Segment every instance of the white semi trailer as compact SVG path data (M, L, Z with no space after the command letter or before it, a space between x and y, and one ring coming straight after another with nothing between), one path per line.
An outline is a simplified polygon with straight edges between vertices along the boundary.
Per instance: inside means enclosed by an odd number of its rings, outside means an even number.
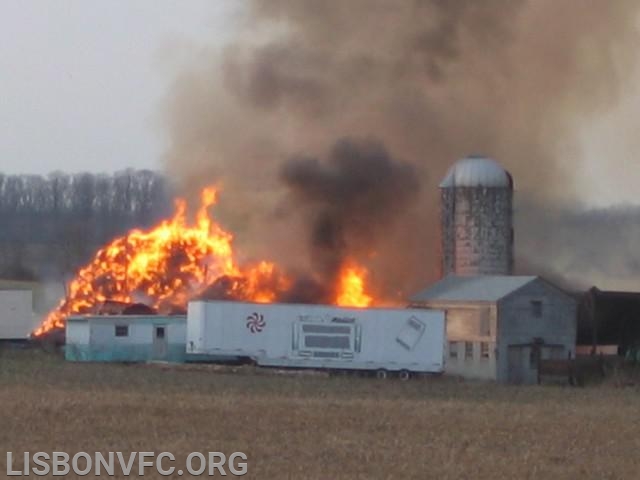
M252 359L261 366L378 371L378 376L385 376L387 372L398 372L405 378L412 372L439 373L443 371L444 361L445 321L444 312L435 310L370 308L364 309L314 305L290 304L266 304L225 301L193 301L188 304L187 327L187 354L221 357L243 357Z
M33 309L32 290L0 290L0 341L27 341L31 332L38 325L38 319L34 316Z

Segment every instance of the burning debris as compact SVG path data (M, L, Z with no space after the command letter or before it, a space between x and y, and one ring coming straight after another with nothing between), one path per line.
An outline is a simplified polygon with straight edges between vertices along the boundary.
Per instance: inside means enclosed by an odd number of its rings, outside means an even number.
M217 189L209 187L202 190L199 208L193 225L188 222L186 200L177 199L174 216L148 231L133 230L124 236L117 238L97 252L92 261L81 269L69 286L68 294L33 333L36 338L54 329L63 328L68 315L95 312L105 308L143 303L158 312L165 313L184 309L189 300L197 297L254 301L268 303L285 298L292 302L291 291L295 281L274 263L265 261L244 265L239 263L233 250L233 235L221 227L209 214L209 208L217 203ZM354 263L344 270L344 279L337 282L333 297L334 303L345 306L368 306L373 299L367 295L364 281L367 271L362 267Z
M110 300L107 300L94 306L88 313L95 315L156 315L157 311L153 308L143 303L138 302L136 303L122 302Z

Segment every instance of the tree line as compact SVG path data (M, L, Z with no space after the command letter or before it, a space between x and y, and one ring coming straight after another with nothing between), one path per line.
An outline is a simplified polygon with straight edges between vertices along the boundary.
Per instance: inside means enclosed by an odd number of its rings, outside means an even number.
M0 174L0 277L27 280L44 276L51 277L68 276L90 257L96 247L134 227L144 228L153 224L170 212L172 207L170 186L162 174L148 170L123 170L110 175L104 174L55 172L46 176L36 175L10 175Z

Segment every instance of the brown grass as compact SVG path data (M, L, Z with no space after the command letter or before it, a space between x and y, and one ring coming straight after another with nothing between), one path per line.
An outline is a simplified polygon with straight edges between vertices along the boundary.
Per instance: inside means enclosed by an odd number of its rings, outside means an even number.
M232 375L201 368L192 369L67 363L56 356L38 351L4 351L0 356L0 478L4 478L6 451L20 452L170 451L183 460L190 451L246 452L249 458L249 474L244 478L377 479L389 478L488 479L542 478L547 479L623 479L636 477L640 468L640 392L635 388L502 387L490 384L457 382L440 377L406 382L357 378L259 375L245 370ZM144 478L171 478L157 476L150 471Z

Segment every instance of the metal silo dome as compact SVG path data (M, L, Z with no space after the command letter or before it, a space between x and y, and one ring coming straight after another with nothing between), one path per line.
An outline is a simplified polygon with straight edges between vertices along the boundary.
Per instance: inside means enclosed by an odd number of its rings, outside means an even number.
M466 157L458 161L449 169L444 179L440 184L440 188L467 187L487 187L512 188L512 180L511 176L499 163L492 159L487 157L474 155Z
M513 212L513 184L511 175L495 160L481 156L469 156L458 161L449 170L440 185L441 211L442 273L460 275L507 275L512 273L514 253Z

